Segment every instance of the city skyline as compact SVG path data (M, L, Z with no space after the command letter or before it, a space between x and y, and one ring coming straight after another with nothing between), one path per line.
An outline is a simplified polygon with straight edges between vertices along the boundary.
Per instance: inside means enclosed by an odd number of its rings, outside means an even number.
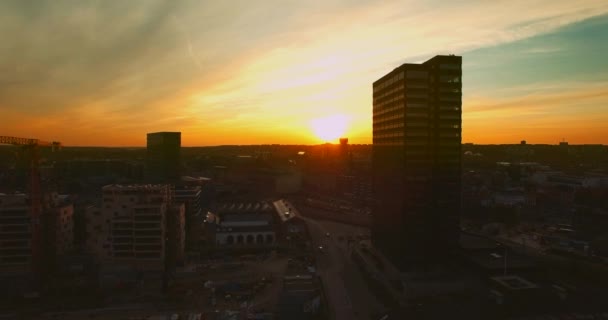
M557 143L563 139L574 144L597 143L608 144L608 76L608 62L602 56L608 45L608 4L601 1L553 2L540 0L533 3L512 0L509 4L464 2L449 4L396 2L386 3L332 1L321 4L293 3L239 3L151 2L144 4L70 4L68 9L52 1L28 5L18 1L0 3L0 31L9 34L0 44L0 99L2 134L62 141L66 146L145 146L145 132L182 131L182 146L237 144L315 144L347 135L351 143L371 143L372 82L391 68L406 61L419 62L438 53L463 55L463 142L484 143ZM327 119L339 119L343 132L318 132Z

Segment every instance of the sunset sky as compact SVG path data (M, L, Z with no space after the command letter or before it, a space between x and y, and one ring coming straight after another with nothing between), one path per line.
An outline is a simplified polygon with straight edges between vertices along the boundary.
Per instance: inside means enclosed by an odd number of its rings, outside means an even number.
M437 54L463 55L463 142L486 143L558 143L563 137L571 143L608 143L608 0L516 0L388 1L354 0L293 1L289 0L146 1L142 0L116 1L38 1L0 0L0 134L62 141L66 145L123 146L144 146L147 131L181 131L184 146L231 144L310 144L324 142L315 128L336 118L345 123L344 134L353 143L371 143L372 82L404 62L422 62Z

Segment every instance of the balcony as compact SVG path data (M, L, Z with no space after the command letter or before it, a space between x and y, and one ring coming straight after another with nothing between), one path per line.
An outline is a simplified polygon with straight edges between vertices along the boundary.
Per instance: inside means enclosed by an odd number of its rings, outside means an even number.
M161 245L138 245L136 246L135 246L134 250L139 252L140 251L150 251L157 252L161 250L162 250L163 246Z
M125 251L121 252L114 252L113 255L116 258L130 258L134 257L134 253L130 251Z
M29 225L30 223L30 218L28 217L1 217L0 220L0 225Z
M155 238L136 238L135 240L135 244L153 244L160 245L161 243L161 239L157 237L153 237Z
M114 244L112 247L112 248L115 253L127 251L132 251L133 247L132 245L118 244Z
M154 221L160 221L161 219L161 215L159 214L151 215L147 214L149 215L135 215L133 219L133 220L137 222Z
M113 243L120 244L129 244L133 243L133 239L132 236L125 237L115 236L113 234Z
M124 222L120 223L113 223L113 225L112 226L114 230L125 229L129 230L133 228L133 224L129 222Z
M137 258L148 259L160 259L161 257L161 256L160 252L138 252L137 254Z
M161 230L136 230L138 231L134 231L134 235L136 238L141 237L162 237L162 233Z
M2 240L4 241L0 241L0 246L3 248L13 248L11 249L18 248L29 248L30 246L30 241L28 240Z
M31 238L31 234L29 232L27 233L0 233L0 240L12 240L25 239L29 239Z
M139 222L134 224L134 228L138 230L144 229L148 229L157 230L161 229L161 224L158 222Z
M133 235L133 231L131 230L112 230L112 235L115 237L125 236L129 236L129 237Z
M20 264L29 264L31 260L30 261L31 257L29 256L5 256L0 258L0 265L5 264L3 265Z
M0 249L0 255L5 256L30 256L31 254L31 248L27 247L29 248L4 248Z
M0 228L0 233L29 233L31 230L29 225L2 225Z

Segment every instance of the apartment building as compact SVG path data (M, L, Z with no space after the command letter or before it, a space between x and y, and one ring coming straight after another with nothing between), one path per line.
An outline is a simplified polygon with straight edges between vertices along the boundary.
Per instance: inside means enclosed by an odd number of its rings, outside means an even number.
M103 262L121 265L126 265L143 270L163 270L169 253L172 261L183 259L185 231L185 205L173 203L172 191L170 185L158 184L146 184L144 185L107 185L102 188L102 199L100 207L92 206L86 209L87 221L87 248Z

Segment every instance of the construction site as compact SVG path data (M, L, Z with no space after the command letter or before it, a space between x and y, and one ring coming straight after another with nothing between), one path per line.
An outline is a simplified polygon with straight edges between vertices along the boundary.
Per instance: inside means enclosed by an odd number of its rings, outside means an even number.
M3 290L2 295L36 298L48 284L49 276L56 271L58 259L71 250L73 243L73 218L74 208L67 196L61 196L54 190L52 181L42 173L46 159L42 156L59 151L62 146L60 142L49 142L37 139L0 136L0 145L12 145L3 148L14 155L14 162L10 168L2 168L0 188L0 271L5 288L11 288L8 292Z

